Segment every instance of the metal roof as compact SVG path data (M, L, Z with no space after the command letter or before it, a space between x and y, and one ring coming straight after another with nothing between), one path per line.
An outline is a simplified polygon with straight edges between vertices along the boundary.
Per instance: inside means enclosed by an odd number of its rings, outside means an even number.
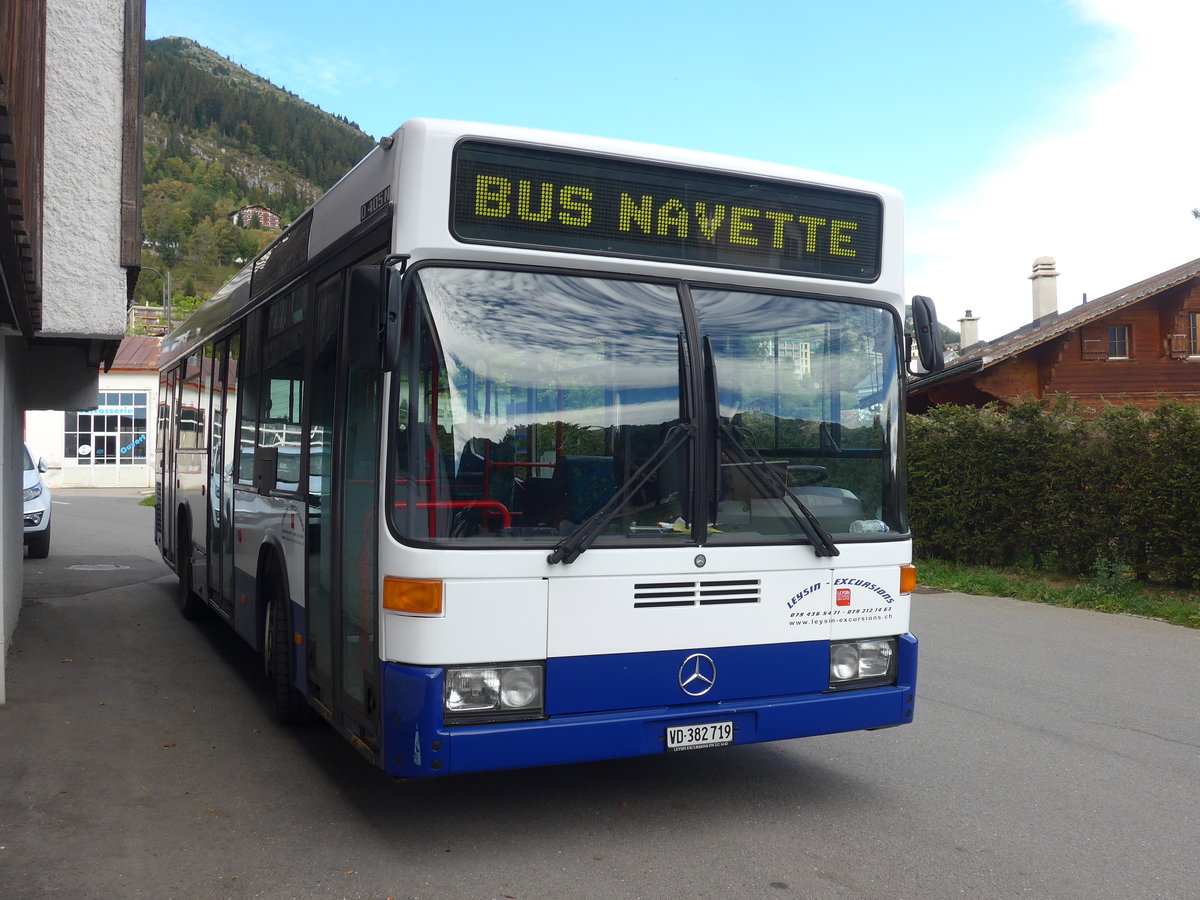
M160 337L139 336L125 338L121 341L109 371L154 371L158 369L160 349Z

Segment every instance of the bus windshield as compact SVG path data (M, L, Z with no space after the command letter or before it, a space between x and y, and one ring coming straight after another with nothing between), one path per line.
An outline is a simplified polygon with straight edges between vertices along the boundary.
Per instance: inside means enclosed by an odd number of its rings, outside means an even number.
M857 303L627 279L427 265L412 273L404 320L401 357L394 381L390 508L396 533L408 540L460 546L554 545L583 526L597 530L588 546L669 543L753 544L809 541L795 507L805 507L829 534L861 540L906 532L895 474L899 400L898 342L891 310Z

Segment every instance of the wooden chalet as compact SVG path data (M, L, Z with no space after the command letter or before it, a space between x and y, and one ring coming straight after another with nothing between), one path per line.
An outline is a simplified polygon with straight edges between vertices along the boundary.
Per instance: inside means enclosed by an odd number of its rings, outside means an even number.
M988 343L975 340L978 320L968 314L963 320L962 350L939 372L915 377L908 384L908 410L919 414L934 405L949 404L981 406L993 401L1005 404L1024 399L1047 399L1064 394L1091 408L1127 403L1148 410L1167 398L1200 401L1200 258L1059 314L1054 294L1054 260L1044 257L1034 264L1034 322Z

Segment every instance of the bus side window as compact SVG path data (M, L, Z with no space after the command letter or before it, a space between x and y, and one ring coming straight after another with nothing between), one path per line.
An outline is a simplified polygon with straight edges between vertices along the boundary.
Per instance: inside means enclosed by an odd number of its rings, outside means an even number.
M254 471L254 452L257 445L257 415L258 411L261 356L260 338L261 334L261 312L250 314L246 326L244 350L241 361L241 385L239 390L240 416L238 439L238 454L236 470L237 482L244 484L252 484Z
M257 454L265 453L264 460L275 462L275 483L266 487L284 491L297 491L300 485L305 352L307 340L304 299L308 291L301 287L272 302L267 311L267 332L264 342Z

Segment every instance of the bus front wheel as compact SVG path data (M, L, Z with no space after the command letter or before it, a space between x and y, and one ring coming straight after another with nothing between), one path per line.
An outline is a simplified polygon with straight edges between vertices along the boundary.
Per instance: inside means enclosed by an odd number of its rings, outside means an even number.
M263 637L264 663L266 674L271 684L277 716L283 724L291 725L302 724L308 720L308 708L302 695L293 686L294 677L291 647L292 639L288 601L279 578L269 578L265 588L267 601L264 614Z
M192 580L191 552L192 548L190 530L182 516L177 531L177 559L176 566L179 581L176 598L177 605L184 618L191 620L199 619L205 611L205 604L199 595L195 592Z

